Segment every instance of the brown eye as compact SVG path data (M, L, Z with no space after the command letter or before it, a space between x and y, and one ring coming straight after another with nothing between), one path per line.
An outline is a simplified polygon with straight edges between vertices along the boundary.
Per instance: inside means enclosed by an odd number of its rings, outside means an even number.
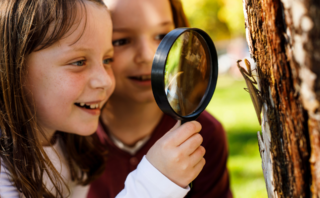
M127 44L130 42L129 39L117 39L119 40L115 40L112 42L113 46L119 46Z
M162 40L165 36L167 34L160 34L156 36L155 39L158 40Z

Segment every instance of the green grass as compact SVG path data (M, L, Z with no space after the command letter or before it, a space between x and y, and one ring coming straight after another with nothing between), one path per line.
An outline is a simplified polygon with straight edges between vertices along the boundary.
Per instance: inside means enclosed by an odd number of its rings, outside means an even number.
M261 166L261 160L258 148L257 137L257 131L262 131L255 113L254 108L249 95L243 88L246 87L244 80L240 79L237 80L227 75L220 75L218 79L217 87L210 103L206 109L219 120L223 125L227 133L229 152L228 167L230 175L232 192L235 198L262 198L267 197L266 189Z

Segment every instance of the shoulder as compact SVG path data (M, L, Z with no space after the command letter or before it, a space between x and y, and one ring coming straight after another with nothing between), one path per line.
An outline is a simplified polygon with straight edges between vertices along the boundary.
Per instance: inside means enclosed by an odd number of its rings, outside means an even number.
M0 170L0 197L3 198L17 198L20 196L18 191L11 180L11 177L8 170L6 168L4 164L3 165L1 158L0 160L0 165L1 163Z
M221 123L215 118L207 112L205 111L198 117L197 121L201 123L202 129L200 132L203 138L202 146L205 148L206 152L204 157L206 161L206 163L203 169L199 175L194 181L194 187L191 189L189 197L229 197L230 191L229 179L228 175L227 166L228 149L227 144L226 134Z
M223 137L225 136L225 132L221 123L214 117L206 111L202 112L204 113L201 113L197 120L202 126L201 135L205 137L203 138L208 138L213 137L217 138L217 136L220 137L222 136Z
M222 126L220 122L208 112L207 111L203 111L200 115L197 120L198 121L206 126L209 125L207 126L222 128Z
M227 142L226 133L222 125L219 121L206 111L205 111L198 117L197 121L202 125L202 129L200 132L203 138L203 141L202 146L204 146L206 150L206 154L211 155L217 155L218 158L223 156L223 158L227 158L228 149Z

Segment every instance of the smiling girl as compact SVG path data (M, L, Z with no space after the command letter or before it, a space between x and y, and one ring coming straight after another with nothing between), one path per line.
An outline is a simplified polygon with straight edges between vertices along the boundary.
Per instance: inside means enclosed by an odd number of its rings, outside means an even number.
M104 0L110 11L113 24L113 35L114 55L113 70L116 82L115 90L108 102L102 110L101 123L98 129L98 133L105 145L109 150L109 155L104 174L92 183L88 198L97 198L101 196L112 198L123 188L123 183L128 173L136 168L139 162L157 140L176 123L174 119L162 113L154 99L151 86L151 70L153 58L159 44L164 36L175 28L188 26L188 22L182 8L181 0ZM200 198L222 197L227 198L233 197L230 190L227 162L228 152L225 132L221 124L207 112L203 112L197 120L201 123L203 129L200 133L203 137L203 145L206 150L206 164L197 178L193 181L193 185L187 197Z
M0 197L4 198L13 197L26 197L30 198L43 197L86 197L89 183L95 179L104 169L104 159L103 152L94 133L97 128L101 108L114 90L114 77L110 66L113 56L113 49L111 40L112 26L109 12L101 0L1 0L0 5L0 161L1 166L0 175ZM154 145L136 170L129 175L126 181L126 187L117 197L138 197L142 194L182 197L188 192L187 184L200 172L204 164L204 149L200 146L202 139L198 132L201 127L198 123L194 122L186 126L175 127ZM185 164L191 164L194 168L186 170L178 170ZM164 188L157 188L156 183L161 180ZM189 153L194 153L191 158Z

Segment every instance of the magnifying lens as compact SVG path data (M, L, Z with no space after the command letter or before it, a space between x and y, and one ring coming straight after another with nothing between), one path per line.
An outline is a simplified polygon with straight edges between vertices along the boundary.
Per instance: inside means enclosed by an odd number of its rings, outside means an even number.
M208 34L201 30L196 28L177 28L168 33L162 40L159 45L153 60L151 76L151 81L154 97L158 105L163 112L170 115L176 119L183 122L194 120L203 112L209 103L215 90L218 74L218 66L216 49L211 39Z

